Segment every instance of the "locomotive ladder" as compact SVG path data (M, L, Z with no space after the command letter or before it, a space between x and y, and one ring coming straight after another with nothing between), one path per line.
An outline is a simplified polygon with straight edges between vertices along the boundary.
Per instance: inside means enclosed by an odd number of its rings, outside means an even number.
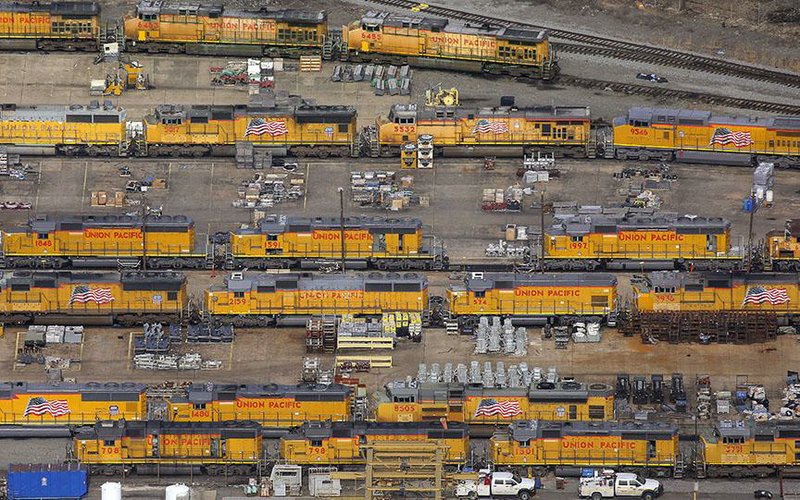
M322 56L323 60L332 60L341 56L342 52L342 34L341 30L335 29L331 29L325 37L324 36L322 47Z

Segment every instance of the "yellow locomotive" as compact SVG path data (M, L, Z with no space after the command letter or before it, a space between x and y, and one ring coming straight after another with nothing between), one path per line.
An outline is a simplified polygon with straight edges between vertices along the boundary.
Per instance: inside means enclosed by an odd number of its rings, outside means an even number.
M773 162L780 166L788 167L800 164L800 117L758 117L717 115L708 111L661 108L631 108L626 115L615 119L613 123L614 150L617 158L645 160L653 159L700 163L751 164L754 160Z
M135 15L124 18L124 33L127 50L136 51L199 54L205 55L270 56L298 56L302 54L320 53L327 34L327 14L322 11L278 10L263 9L250 11L230 9L220 4L156 0L143 0L138 3Z
M559 69L554 52L549 42L547 30L543 30L482 26L474 26L456 21L413 14L396 14L385 12L368 12L364 17L342 28L343 43L349 60L439 67L453 70L519 76L550 80L558 75Z
M136 267L145 256L148 268L173 267L195 267L204 265L205 252L195 252L195 224L190 218L183 216L151 216L143 220L139 217L107 215L95 216L66 215L62 216L40 216L30 220L26 226L10 228L2 232L3 264L8 267L24 267L37 268L46 267L59 268L77 264L95 267Z
M62 383L55 385L38 384L23 382L0 382L0 435L9 430L21 426L71 426L92 425L98 420L141 420L147 417L146 396L146 386L142 384L109 382L103 384L90 382L82 384Z
M452 464L463 464L469 454L469 428L463 424L453 423L393 423L355 422L309 422L280 439L280 458L290 463L297 464L324 464L329 465L352 464L363 464L367 461L363 448L377 443L402 441L431 442L443 445L446 449L444 462Z
M427 278L411 273L395 277L376 273L368 275L254 274L232 277L221 287L212 287L205 291L205 311L211 318L237 325L268 325L304 322L307 317L314 315L379 315L385 312L423 312L428 306L428 283Z
M0 48L8 50L97 50L100 27L100 5L92 1L55 1L50 3L40 2L25 3L14 1L0 3Z
M407 142L432 141L436 155L467 153L471 156L486 154L520 156L524 153L536 151L571 157L584 158L593 154L589 147L591 119L589 107L540 107L520 108L511 106L471 109L456 107L441 107L420 109L414 104L395 104L386 119L380 118L376 121L376 133L371 135L371 150L383 156L399 156L401 147Z
M581 211L556 217L550 227L545 230L542 252L544 268L550 270L584 270L607 269L630 270L655 269L735 269L740 267L743 261L742 256L732 250L731 224L727 219L680 216L674 214L623 209L619 211L607 210L600 213L592 213Z
M704 477L734 477L757 476L762 477L774 474L777 470L786 469L796 470L800 463L800 444L797 440L800 430L795 422L749 422L721 421L715 426L712 436L701 436L702 456L698 463L699 469L697 473Z
M614 324L617 312L617 280L613 275L602 273L573 273L528 275L504 273L483 273L466 278L462 283L451 284L446 293L451 317L456 318L463 329L473 329L481 316L497 316L511 318L514 324L541 324L558 321L566 323L579 318L607 321Z
M261 385L205 384L191 384L183 396L167 398L167 419L176 422L186 422L255 421L267 428L281 428L296 427L307 421L346 421L350 419L351 389L338 384L326 385L308 385L286 386L274 384Z
M179 319L187 306L186 277L177 273L113 273L49 271L35 272L18 271L0 276L0 322L11 323L26 323L40 317L67 318L79 318L85 321L128 324L158 321L170 322Z
M250 473L263 455L262 427L255 422L183 423L152 421L129 422L121 420L97 422L91 429L81 430L72 439L71 456L88 467L91 474L112 475L126 473L149 474L178 474L245 475Z
M404 381L398 381L385 385L386 393L377 406L376 417L379 422L406 422L437 421L441 419L473 425L496 425L522 419L535 419L581 421L602 421L614 419L614 389L606 384L583 384L570 380L552 383L544 381L533 383L530 387L508 388L494 388L456 383L427 383L410 386Z
M296 156L348 156L357 154L358 135L356 110L352 107L312 105L299 98L273 100L264 98L263 103L231 106L227 105L202 106L158 105L153 114L145 116L145 151L136 151L139 155L158 156L174 156L233 155L235 142L249 142L254 145L282 149Z
M100 156L117 156L125 153L128 148L126 129L126 110L110 106L93 104L89 106L73 105L68 106L50 105L18 106L14 104L1 104L0 109L0 145L13 146L12 150L20 153L41 155L54 154Z
M610 467L619 468L633 467L650 469L655 475L670 476L680 453L677 427L664 423L560 422L531 420L514 422L506 430L495 433L490 440L490 459L495 466L523 465L545 468L572 466Z
M770 269L784 272L791 271L800 271L800 221L790 220L786 222L783 230L779 230L771 231L766 234L765 242L766 266Z
M261 220L256 228L235 230L230 233L230 260L226 264L229 268L252 267L263 269L279 267L292 268L302 265L302 260L339 260L342 251L341 236L341 220L331 217L306 217L271 215ZM365 267L381 269L418 269L437 270L446 269L448 261L443 245L434 237L424 235L421 221L417 219L390 219L374 217L349 217L344 220L344 250L348 268Z

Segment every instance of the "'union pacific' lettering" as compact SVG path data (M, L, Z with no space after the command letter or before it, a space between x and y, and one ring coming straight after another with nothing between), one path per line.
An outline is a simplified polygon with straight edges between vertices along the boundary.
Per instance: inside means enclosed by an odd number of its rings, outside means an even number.
M318 232L316 231L312 233L312 239L317 240L325 240L336 241L340 240L341 236L340 232ZM372 240L371 234L367 232L345 232L345 241L368 241Z
M85 238L90 239L142 239L142 235L141 231L136 229L124 230L100 230L86 229L83 234Z
M603 441L596 442L594 441L574 441L562 440L562 447L568 449L585 449L589 450L596 449L606 449L604 450L613 449L615 450L620 449L635 449L636 443L632 441L613 441L615 442Z
M298 292L300 299L341 299L345 300L360 299L364 296L362 291L329 291L317 290L315 291L302 291Z
M160 442L162 446L209 446L211 443L211 436L162 436L160 438ZM152 445L152 435L148 439L148 443Z
M673 233L618 233L618 239L621 241L646 242L659 242L684 241L684 235Z
M514 292L515 296L522 297L577 297L581 294L579 290L563 289L542 289L518 288Z

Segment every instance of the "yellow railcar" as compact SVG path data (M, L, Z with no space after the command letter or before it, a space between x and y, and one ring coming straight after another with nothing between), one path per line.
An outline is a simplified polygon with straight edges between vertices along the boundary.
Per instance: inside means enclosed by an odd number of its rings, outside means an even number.
M365 16L342 28L343 42L350 60L401 63L454 70L523 76L548 80L555 78L559 71L557 60L550 44L547 30L535 30L516 28L473 26L456 21L413 14L396 14L385 12L368 12Z
M88 467L91 474L111 475L134 472L140 474L177 474L248 475L263 456L263 443L261 426L254 422L192 423L182 423L155 421L128 422L124 421L100 421L91 428L77 433L73 438L71 450L73 457Z
M614 322L617 311L617 280L613 275L602 273L570 273L529 275L504 273L487 273L482 276L467 277L462 283L451 284L446 293L451 317L457 318L460 326L466 329L474 328L480 316L498 316L512 319L515 324L542 324L548 322L566 322L580 318L589 318Z
M446 450L444 462L454 464L463 464L469 455L469 428L459 423L449 423L444 426L440 423L385 423L363 422L308 422L288 435L281 438L280 447L280 457L289 463L298 464L324 464L328 465L349 464L364 464L367 459L362 447L384 442L424 442L442 444Z
M127 50L153 52L250 56L298 56L304 54L320 54L327 35L327 16L324 11L278 10L264 8L252 11L231 9L219 4L155 0L143 0L138 3L135 15L124 18L124 31Z
M130 324L154 321L175 321L181 317L188 303L185 275L177 273L112 273L49 271L35 272L18 271L0 278L0 322L11 323L25 323L39 317L66 318L80 318L85 321Z
M579 212L555 218L552 225L545 230L543 249L543 264L548 270L643 269L736 269L742 265L742 255L732 251L731 224L728 220L719 218L681 217L666 213L640 213L625 210L620 212L586 213Z
M190 218L183 216L168 216L148 217L145 222L139 217L109 215L105 216L41 216L30 220L25 226L13 227L2 232L2 247L5 266L10 267L49 267L58 268L78 264L96 267L116 267L120 265L137 266L145 255L148 259L148 268L200 266L205 261L194 257L202 257L204 253L196 254L195 249L195 224Z
M147 417L145 385L130 383L85 383L81 384L65 383L54 385L37 384L24 382L0 382L0 433L5 431L4 426L71 426L92 425L98 420L141 420Z
M783 230L779 230L771 231L766 234L765 241L766 265L771 269L779 271L800 271L800 221L796 220L787 221Z
M35 2L25 3L13 1L0 3L0 48L16 50L97 50L100 27L100 5L92 1L77 1Z
M613 123L614 150L617 158L646 160L654 159L704 163L750 164L754 161L768 161L787 167L800 165L800 117L746 117L717 115L708 111L659 108L631 108L626 115L615 119Z
M589 155L590 111L588 107L539 107L521 108L510 106L470 109L458 107L442 107L418 109L415 104L406 105L396 104L391 109L386 119L379 118L376 123L377 132L372 139L375 143L371 149L383 156L399 156L400 148L407 142L432 141L436 155L467 152L472 156L487 154L520 156L524 153L536 151L571 157L584 158Z
M476 425L501 425L513 420L534 419L584 421L602 421L614 419L614 389L606 384L582 384L570 380L556 383L541 382L528 388L489 388L478 385L466 385L458 383L428 383L410 386L404 380L387 384L385 397L380 399L376 412L376 419L381 422L412 422L445 420Z
M428 307L428 280L424 277L408 273L400 278L389 275L322 275L300 274L247 274L240 278L227 280L224 286L211 288L205 291L205 312L214 319L229 322L235 325L258 325L292 323L312 315L379 315L385 312L421 312Z
M236 142L248 142L258 146L282 149L296 156L346 156L357 154L358 134L356 110L352 107L311 105L299 98L293 98L289 100L265 101L261 104L200 106L160 105L156 107L154 113L145 117L145 129L146 154L150 156L202 156L207 154L232 155Z
M262 426L270 428L281 428L296 427L307 421L346 421L350 419L351 390L347 387L339 384L286 386L273 384L263 385L219 385L193 384L187 388L186 396L170 397L167 401L167 417L170 421L181 422L214 422L234 420L243 420L259 422Z
M633 284L635 307L642 312L728 312L732 311L751 312L767 312L789 317L800 314L800 277L795 273L776 274L754 273L747 274L709 273L654 272L642 279L636 280Z
M566 466L607 467L621 468L636 467L647 468L660 475L671 476L679 453L678 429L674 425L659 423L623 423L601 422L594 423L558 422L530 420L511 423L507 430L496 433L490 440L490 460L497 466L521 465L547 468Z
M82 154L92 156L117 156L125 153L127 149L126 120L127 115L124 109L106 105L80 106L46 105L20 106L13 104L1 104L0 109L0 145L7 146L9 151L25 154L58 154L73 155Z
M246 266L263 269L279 267L287 268L300 266L303 260L339 260L341 256L341 222L338 218L326 217L306 217L271 215L261 220L256 228L234 230L230 235L230 249L231 259L226 265L235 268ZM425 235L420 219L390 219L374 217L347 217L344 222L345 257L348 267L368 267L380 269L428 269L439 270L447 268L448 260L443 245L434 237Z
M750 422L721 421L715 426L712 437L701 436L702 456L698 461L699 471L710 477L723 477L768 476L782 469L796 470L800 463L800 425L796 422L768 422L762 423Z

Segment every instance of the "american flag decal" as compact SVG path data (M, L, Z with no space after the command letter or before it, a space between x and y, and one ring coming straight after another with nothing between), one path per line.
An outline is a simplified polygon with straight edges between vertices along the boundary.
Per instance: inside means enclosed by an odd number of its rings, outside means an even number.
M274 137L287 134L289 132L284 121L267 121L261 118L252 118L245 130L245 137L253 135L260 136L266 134Z
M494 399L482 399L477 408L474 417L485 416L489 417L498 415L504 418L509 418L522 414L519 401L509 401L499 402Z
M498 134L507 133L509 130L508 126L505 122L499 121L492 121L485 119L479 119L476 123L473 129L473 134L478 133L491 133Z
M42 397L30 398L24 411L23 416L34 415L39 416L48 414L54 417L58 417L70 413L67 401L65 400L57 400L49 401Z
M731 131L729 128L716 128L708 145L719 145L723 146L731 144L738 148L745 147L754 144L750 132Z
M789 302L788 292L783 288L775 288L767 289L762 286L749 287L743 301L743 305L750 304L759 304L768 303L772 305L779 305Z
M107 288L91 288L84 285L73 287L69 301L69 304L77 303L82 304L93 302L97 304L105 304L114 301L111 289Z

